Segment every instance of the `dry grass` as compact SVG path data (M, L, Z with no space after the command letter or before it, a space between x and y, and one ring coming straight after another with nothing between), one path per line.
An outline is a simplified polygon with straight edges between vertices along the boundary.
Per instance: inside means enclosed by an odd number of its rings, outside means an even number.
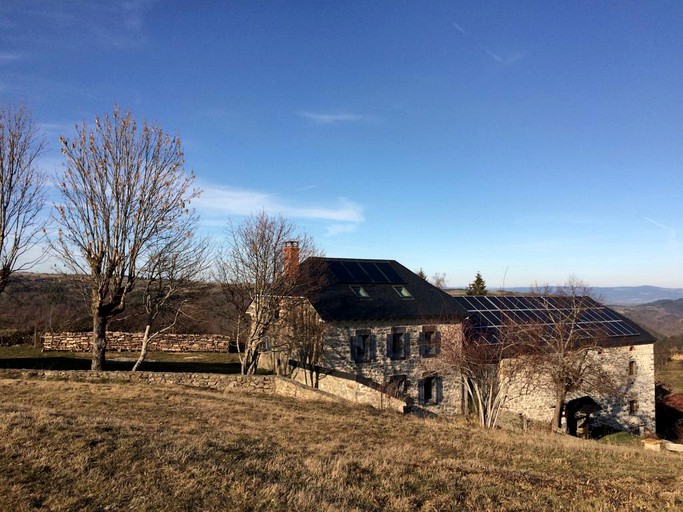
M0 493L3 510L321 510L678 510L683 509L683 457L536 433L532 435L481 431L462 421L425 420L362 408L239 393L223 394L168 387L0 379Z
M683 360L672 360L668 362L661 368L657 369L656 376L657 380L663 382L675 392L683 394Z

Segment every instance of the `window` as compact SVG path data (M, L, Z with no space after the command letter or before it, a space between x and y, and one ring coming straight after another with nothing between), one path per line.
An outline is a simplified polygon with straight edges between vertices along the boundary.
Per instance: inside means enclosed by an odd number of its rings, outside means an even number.
M631 376L635 376L637 371L637 368L636 361L631 360L633 361L629 361L628 371L628 375Z
M420 353L422 357L432 357L440 353L441 341L441 333L433 326L424 326L422 331L420 334Z
M440 403L443 399L443 380L441 376L434 375L423 378L419 383L419 405L435 405Z
M400 296L405 299L411 299L413 298L412 294L408 291L408 289L403 286L394 286L393 288L399 295Z
M628 402L629 408L629 414L632 415L636 415L638 411L638 401L636 400L631 400Z
M356 296L362 299L369 299L371 298L368 292L361 286L350 286L351 290L353 291Z
M350 349L351 351L351 358L357 363L375 360L376 356L376 338L371 334L369 330L361 330L356 331L356 335L351 337Z
M387 335L387 356L392 359L404 359L408 357L410 353L410 335L402 328L392 328L392 332Z

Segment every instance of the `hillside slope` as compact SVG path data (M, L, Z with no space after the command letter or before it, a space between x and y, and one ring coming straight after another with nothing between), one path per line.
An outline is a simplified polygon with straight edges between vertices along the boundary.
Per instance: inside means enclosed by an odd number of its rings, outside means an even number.
M683 334L683 299L674 300L666 299L636 306L613 306L614 309L651 331L667 336L677 336Z
M0 493L5 510L253 510L312 511L379 510L403 511L424 510L559 510L644 511L683 509L683 458L667 453L646 452L638 447L611 446L538 432L523 434L484 431L460 421L427 420L336 403L299 402L292 399L236 392L221 394L171 387L5 379L0 378Z

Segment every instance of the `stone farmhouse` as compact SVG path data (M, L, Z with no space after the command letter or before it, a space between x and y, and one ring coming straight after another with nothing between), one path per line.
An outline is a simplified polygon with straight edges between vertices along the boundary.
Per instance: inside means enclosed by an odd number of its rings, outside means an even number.
M483 329L495 332L497 321L514 311L528 319L523 310L533 308L533 299L516 297L454 297L429 283L396 261L384 260L329 258L310 258L301 263L301 267L315 265L323 274L319 290L303 292L301 297L322 327L320 353L315 365L318 389L358 402L404 410L417 409L427 414L460 414L468 408L462 377L452 366L441 364L443 343L467 343L468 336ZM598 422L623 430L654 430L654 375L653 338L638 326L597 302L592 302L589 322L605 325L605 341L594 356L623 377L621 391L613 396L603 396L597 391L586 396L568 396L567 412L579 415L588 408ZM508 401L507 410L534 420L551 422L554 406L552 390L542 378L536 378L536 385L526 393L520 380L515 398ZM297 354L273 349L261 355L260 366L269 369L287 367L293 378L304 381L306 377L305 364L297 359ZM285 252L285 267L288 272L298 271L298 252L295 244L290 244Z

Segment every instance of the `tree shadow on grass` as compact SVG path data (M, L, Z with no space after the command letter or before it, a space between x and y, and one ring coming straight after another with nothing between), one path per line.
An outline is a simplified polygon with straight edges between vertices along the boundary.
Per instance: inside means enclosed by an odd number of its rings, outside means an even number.
M89 370L91 363L90 359L71 357L58 356L56 357L30 358L16 358L0 359L0 368L11 369L74 370ZM236 374L240 374L240 364L236 362L224 363L181 362L169 362L147 361L140 366L140 371L163 372L173 372ZM105 364L105 370L112 371L130 371L134 365L134 361L107 360Z

